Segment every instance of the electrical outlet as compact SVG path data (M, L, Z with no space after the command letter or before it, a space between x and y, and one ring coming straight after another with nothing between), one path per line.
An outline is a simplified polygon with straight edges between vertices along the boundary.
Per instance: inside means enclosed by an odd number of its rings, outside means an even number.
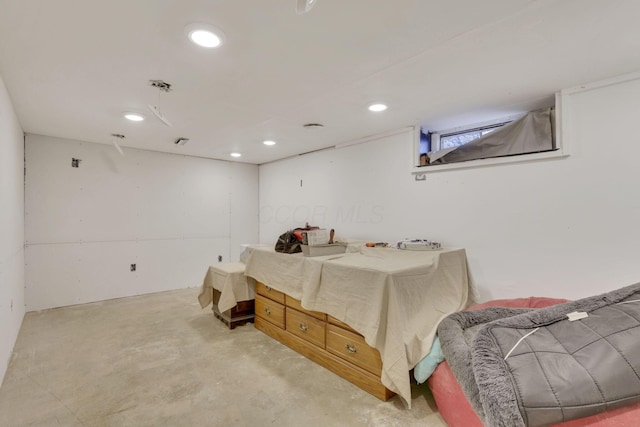
M218 255L218 262L222 262L222 255Z
M72 158L72 164L71 162L72 167L77 168L79 167L79 164L81 160L80 159Z
M131 272L135 272L136 270L136 264L131 264L130 266L130 270Z

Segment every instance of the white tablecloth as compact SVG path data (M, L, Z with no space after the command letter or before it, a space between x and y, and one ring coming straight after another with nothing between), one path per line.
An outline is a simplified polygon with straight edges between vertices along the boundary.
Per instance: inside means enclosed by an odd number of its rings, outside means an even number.
M404 251L388 248L370 248L362 247L359 252L323 257L308 257L276 253L272 249L262 248L255 249L247 261L246 274L301 301L304 308L327 313L346 323L363 335L367 343L380 351L383 366L381 380L386 387L400 395L410 408L411 398L409 371L429 352L439 322L449 314L463 309L468 305L473 294L467 273L465 249L444 249L436 251Z
M218 308L220 312L224 312L236 306L238 301L243 301L255 299L255 280L245 277L245 263L236 262L234 263L223 263L210 266L206 273L198 299L202 308L207 306L212 303L212 288L218 290L221 294L218 303Z

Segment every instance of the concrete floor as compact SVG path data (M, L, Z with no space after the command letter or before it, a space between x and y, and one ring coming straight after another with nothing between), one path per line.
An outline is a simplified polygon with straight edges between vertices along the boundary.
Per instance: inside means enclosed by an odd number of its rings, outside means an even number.
M14 427L23 426L283 426L447 426L436 410L427 386L414 386L411 411L406 409L397 396L384 403L258 331L250 324L231 331L213 316L210 308L202 310L196 301L197 289L181 290L29 313L25 317L5 379L0 390L0 426Z

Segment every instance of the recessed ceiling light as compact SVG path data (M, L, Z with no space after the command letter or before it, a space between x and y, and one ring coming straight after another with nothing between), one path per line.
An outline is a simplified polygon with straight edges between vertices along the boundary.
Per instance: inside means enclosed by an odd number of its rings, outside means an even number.
M234 153L230 153L230 156L236 158L238 158L242 156L242 154L237 152L232 152Z
M309 11L313 7L316 2L316 0L297 0L297 4L296 9L298 15L303 14Z
M209 31L203 30L196 30L190 33L191 40L195 43L203 47L210 48L218 47L222 42L220 38L215 34Z
M208 24L195 23L187 26L185 30L189 39L194 43L202 47L209 48L216 48L223 44L224 40L224 35L222 31L213 26Z
M125 118L131 121L137 122L145 120L145 117L139 113L125 112L123 114Z
M269 146L277 145L276 144L276 142L271 140L267 140L263 141L263 144Z
M379 112L383 111L387 109L387 105L383 104L373 104L369 106L368 109L373 112Z

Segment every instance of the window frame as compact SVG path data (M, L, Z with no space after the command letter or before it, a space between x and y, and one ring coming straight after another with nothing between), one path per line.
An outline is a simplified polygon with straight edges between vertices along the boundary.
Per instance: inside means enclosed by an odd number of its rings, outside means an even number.
M553 130L555 139L556 150L550 151L515 155L506 157L497 157L482 159L471 160L463 162L440 164L434 164L426 166L419 166L420 148L420 137L421 129L418 125L414 129L414 139L411 172L416 180L422 180L426 179L426 174L459 169L464 169L506 164L536 161L557 158L561 158L569 156L569 149L563 137L562 122L563 109L562 102L562 93L555 93L555 125ZM527 113L523 113L510 116L498 118L498 119L468 126L462 126L438 132L441 135L454 133L490 125L514 120L522 116ZM431 149L435 151L436 147L433 140L431 142ZM437 142L437 148L439 148L439 139Z

